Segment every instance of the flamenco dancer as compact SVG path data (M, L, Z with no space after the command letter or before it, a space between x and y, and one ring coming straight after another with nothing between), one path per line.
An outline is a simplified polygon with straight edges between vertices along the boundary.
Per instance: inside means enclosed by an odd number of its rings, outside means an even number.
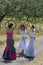
M22 38L21 39L18 45L18 49L21 49L22 50L21 54L24 54L25 45L26 41L26 32L27 26L26 25L22 23L22 24L19 25L19 30L20 28Z
M13 32L16 25L16 24L9 23L9 21L5 23L6 35L7 37L6 42L6 46L2 57L3 57L4 60L10 59L8 60L16 60L16 50L14 46L14 41L13 36Z
M29 40L28 44L29 42L27 49L25 51L25 53L24 53L27 58L34 58L35 56L34 51L34 47L35 35L35 29L34 25L30 24L29 27L30 25L30 36L29 34L30 38Z

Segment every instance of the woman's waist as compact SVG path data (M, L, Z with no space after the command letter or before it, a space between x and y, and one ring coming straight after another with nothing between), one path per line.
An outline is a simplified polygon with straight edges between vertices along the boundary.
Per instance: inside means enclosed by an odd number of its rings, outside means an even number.
M7 35L7 38L13 38L13 36L11 35Z
M26 36L22 36L23 39L26 39L28 37Z
M13 37L7 37L7 39L13 39Z
M30 36L30 38L36 38L34 36Z
M8 35L7 33L7 38L13 37L13 34L9 33Z
M22 37L26 37L26 35L22 35Z

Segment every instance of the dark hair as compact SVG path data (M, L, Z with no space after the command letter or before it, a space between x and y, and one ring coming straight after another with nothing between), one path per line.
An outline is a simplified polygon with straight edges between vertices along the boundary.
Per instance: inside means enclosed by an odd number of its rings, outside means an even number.
M8 24L9 29L12 28L13 24L11 23Z
M33 24L32 26L33 30L35 28Z
M22 29L24 30L25 29L25 25L23 24L21 24L20 29L24 28Z

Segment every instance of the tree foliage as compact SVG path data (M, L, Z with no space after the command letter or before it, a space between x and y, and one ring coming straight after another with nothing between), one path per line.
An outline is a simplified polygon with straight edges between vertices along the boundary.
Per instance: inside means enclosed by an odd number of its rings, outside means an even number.
M21 20L25 15L27 17L27 21L29 17L37 18L38 17L43 17L43 0L0 0L0 20L1 22L1 17L3 17L5 15L15 17L17 20L17 18Z

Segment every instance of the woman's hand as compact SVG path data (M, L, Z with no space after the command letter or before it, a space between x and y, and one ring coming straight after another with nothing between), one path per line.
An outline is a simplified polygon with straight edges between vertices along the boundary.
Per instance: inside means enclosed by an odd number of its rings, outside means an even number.
M14 22L13 26L13 30L17 25L16 22Z
M9 23L9 21L5 22L5 28L7 28Z

